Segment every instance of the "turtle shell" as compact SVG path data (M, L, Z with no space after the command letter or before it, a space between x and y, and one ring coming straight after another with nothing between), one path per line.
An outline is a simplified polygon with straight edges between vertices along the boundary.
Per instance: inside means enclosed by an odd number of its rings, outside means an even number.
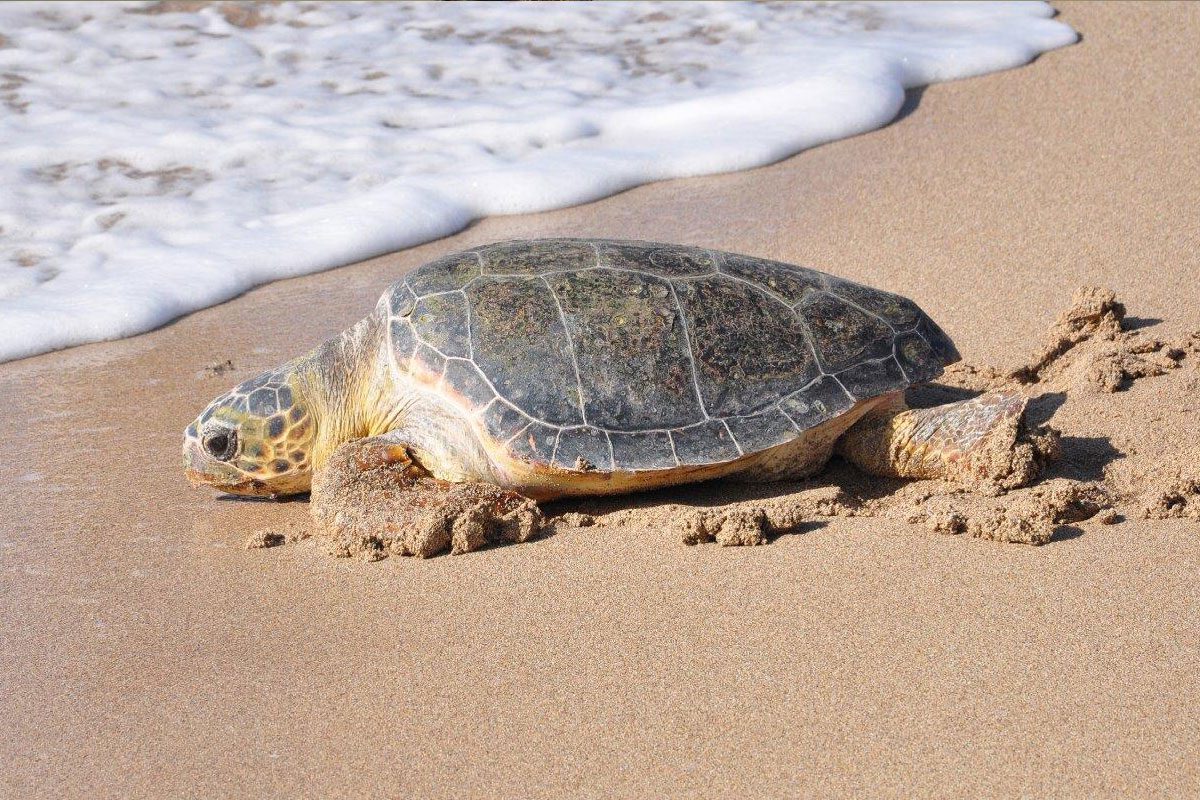
M616 240L544 239L497 243L450 255L422 266L391 287L385 295L395 367L433 383L481 421L484 430L516 458L569 470L636 471L720 463L785 443L864 400L934 378L959 357L950 339L910 300L805 268L759 258L678 245Z

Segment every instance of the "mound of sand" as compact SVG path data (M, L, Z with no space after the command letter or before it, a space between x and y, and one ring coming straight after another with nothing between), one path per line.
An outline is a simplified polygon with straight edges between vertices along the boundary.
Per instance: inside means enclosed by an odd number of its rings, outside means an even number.
M1135 380L1163 375L1179 367L1186 355L1200 353L1200 331L1182 341L1171 343L1144 334L1142 330L1129 330L1124 324L1126 309L1110 288L1083 287L1074 294L1071 306L1059 315L1040 348L1025 362L1004 372L967 365L952 365L947 371L945 382L970 388L995 388L1008 385L1100 393L1113 393L1126 388Z

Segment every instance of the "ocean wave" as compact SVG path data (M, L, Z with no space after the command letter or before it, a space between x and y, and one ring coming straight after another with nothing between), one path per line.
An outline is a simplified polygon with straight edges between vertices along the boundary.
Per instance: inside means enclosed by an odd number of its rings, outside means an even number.
M541 211L586 202L650 181L743 169L777 161L809 147L880 127L899 113L907 88L1015 67L1078 38L1045 3L305 3L212 5L169 3L0 3L0 313L0 361L140 333L273 280L319 271L454 233L481 216Z

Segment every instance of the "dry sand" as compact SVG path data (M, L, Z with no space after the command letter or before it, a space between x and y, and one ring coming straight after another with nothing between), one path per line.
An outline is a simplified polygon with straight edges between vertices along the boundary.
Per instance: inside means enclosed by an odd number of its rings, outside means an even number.
M1063 5L1063 16L1085 40L1020 70L925 90L897 124L756 171L648 186L587 206L534 216L485 220L455 238L310 278L274 284L145 336L0 365L3 401L0 515L0 794L7 797L542 796L1195 796L1200 790L1200 521L1200 370L1188 337L1200 327L1199 129L1200 13L1195 6ZM688 513L741 526L791 491L713 486L565 510L599 517L567 516L553 537L452 558L330 559L313 538L270 549L246 549L246 538L297 540L307 523L307 503L234 502L188 488L179 470L180 431L201 405L228 385L310 347L360 318L390 279L439 253L509 236L618 236L688 242L804 263L914 297L953 336L969 365L927 392L932 401L993 385L1024 364L1035 415L1062 430L1062 456L1041 493L1075 482L1100 482L1117 510L1059 527L1050 544L1034 548L944 535L1019 506L1002 498L962 516L958 497L931 496L927 516L818 516L848 503L901 508L929 485L861 480L842 467L812 488L810 513L765 547L683 546L679 526ZM1102 322L1075 348L1043 340L1080 285L1111 286L1128 313L1118 331Z

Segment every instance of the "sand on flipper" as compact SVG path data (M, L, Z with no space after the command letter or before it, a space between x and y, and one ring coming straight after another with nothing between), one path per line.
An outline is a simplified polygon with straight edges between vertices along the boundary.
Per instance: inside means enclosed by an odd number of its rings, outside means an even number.
M357 557L370 561L393 555L429 557L445 552L460 554L475 551L491 544L523 542L538 536L545 523L539 507L531 500L489 484L473 483L456 484L433 478L413 462L400 445L383 448L363 440L342 445L331 457L326 467L314 476L310 510L318 532L324 535L330 553L342 557Z
M872 475L914 479L940 478L980 494L997 495L1032 483L1059 454L1058 431L1030 423L1025 413L1029 400L1022 391L988 391L962 402L909 409L897 414L890 408L869 412L837 442L836 452ZM962 447L962 441L971 441L969 448Z
M995 431L979 443L969 460L949 464L947 478L956 484L985 495L999 495L1030 484L1042 475L1047 465L1058 459L1060 452L1060 432L1048 426L1032 426L1023 416L1007 419L1003 429Z

